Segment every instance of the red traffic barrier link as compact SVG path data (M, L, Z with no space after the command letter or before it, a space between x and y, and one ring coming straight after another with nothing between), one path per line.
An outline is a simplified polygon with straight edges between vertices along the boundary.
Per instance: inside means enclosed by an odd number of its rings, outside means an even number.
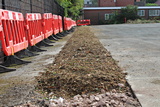
M71 26L71 19L66 17L64 19L64 30L67 30L65 31L70 30Z
M32 46L33 46L43 40L44 38L43 30L42 25L42 17L40 13L27 13L26 16L26 28L28 39L29 45Z
M69 20L68 24L69 30L72 28L72 19L70 17Z
M55 35L59 33L59 24L58 21L59 23L58 19L58 15L53 15L53 34Z
M76 23L76 21L72 20L71 23L72 23L72 27L77 26Z
M70 18L66 18L65 16L64 21L64 30L66 31L73 30L71 29L75 26L77 26L75 21Z
M64 29L66 32L67 28L67 21L68 21L66 17L64 17Z
M60 16L58 16L58 22L59 28L59 32L63 32L62 21L62 17Z
M43 27L44 37L47 38L53 34L53 23L52 25L53 18L52 13L44 13L43 16Z
M27 48L28 46L28 42L26 38L24 26L25 26L24 23L24 18L22 14L22 13L15 12L11 11L5 10L0 9L0 39L2 43L2 49L5 55L7 56L14 55L14 53L15 53Z
M90 25L90 19L86 19L82 20L77 20L77 26L81 26Z

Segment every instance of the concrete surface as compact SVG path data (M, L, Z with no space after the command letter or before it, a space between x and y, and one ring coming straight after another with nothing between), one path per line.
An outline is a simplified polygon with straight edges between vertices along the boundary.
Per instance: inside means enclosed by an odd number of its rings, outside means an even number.
M120 25L110 25L96 26L92 26L94 32L106 49L110 51L112 55L115 60L119 61L119 66L123 68L124 71L128 73L127 79L139 100L142 106L143 107L160 107L160 24L124 24Z

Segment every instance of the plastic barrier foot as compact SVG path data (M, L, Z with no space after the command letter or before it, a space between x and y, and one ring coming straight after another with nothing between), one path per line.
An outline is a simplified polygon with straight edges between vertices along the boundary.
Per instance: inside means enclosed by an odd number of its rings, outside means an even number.
M52 35L48 37L51 41L52 40L58 41L58 39L56 38Z
M65 32L61 32L60 34L64 36L63 37L67 35Z
M36 46L31 46L30 51L37 52L41 52L46 51L48 50L43 50Z
M14 55L10 56L7 56L7 60L1 65L5 66L9 66L13 64L17 64L18 65L22 64L31 63L31 61L26 61L22 60L16 56Z
M42 46L49 47L54 45L50 45L45 42L46 41L42 41L38 43L37 46L40 47Z
M57 39L61 39L63 38L56 36L58 35L52 35Z
M44 39L45 42L48 43L56 43L52 41L47 38L48 39Z
M16 69L12 69L5 67L1 65L0 66L0 73L9 72L17 70Z
M69 33L75 32L74 31L73 26L69 31Z
M27 49L21 51L17 53L16 52L16 56L18 56L20 58L30 57L39 55L40 54L36 54L32 52Z
M66 34L70 34L70 32L69 31L65 31Z
M57 36L59 37L63 37L65 36L60 33L58 33Z
M39 55L40 54L36 54L32 52L27 49L26 49L24 50L23 50L17 53L16 55L20 58L30 57Z
M72 26L71 32L74 32L75 28L73 27Z

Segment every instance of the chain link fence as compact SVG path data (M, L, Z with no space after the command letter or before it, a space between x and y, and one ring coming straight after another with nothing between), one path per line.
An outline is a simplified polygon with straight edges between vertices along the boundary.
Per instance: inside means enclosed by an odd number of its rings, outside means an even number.
M25 15L27 13L50 13L59 15L64 16L64 11L63 7L62 7L54 0L0 0L0 8L8 10L10 10L23 13Z

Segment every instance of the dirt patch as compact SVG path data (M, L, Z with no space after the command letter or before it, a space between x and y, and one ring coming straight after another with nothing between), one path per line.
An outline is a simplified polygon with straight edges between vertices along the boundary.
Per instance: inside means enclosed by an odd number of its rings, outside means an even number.
M90 30L90 27L79 27L77 31L74 33L72 37L63 48L55 59L54 63L49 66L48 67L46 72L45 73L41 73L41 76L36 77L38 84L37 86L38 90L44 92L45 94L50 96L51 92L55 99L56 98L61 97L66 99L70 98L72 99L75 95L79 94L81 96L78 99L83 95L87 95L86 99L93 95L95 95L94 97L95 99L97 94L101 94L106 92L117 93L123 93L127 98L127 96L134 101L134 105L129 99L130 104L126 103L123 103L126 101L121 100L114 106L113 104L113 107L117 106L121 102L123 106L127 105L131 105L136 107L140 106L140 105L137 100L133 98L130 88L128 86L125 78L126 74L122 72L122 70L117 66L117 62L113 59L109 52L105 49L99 41ZM81 101L77 100L77 101L82 103L80 105L84 104L85 100L81 102ZM92 102L88 105L90 105L96 102L94 101ZM115 101L113 97L109 97ZM107 95L105 94L101 96L101 97ZM62 105L65 102L61 102ZM99 97L96 99L100 99L100 97ZM74 100L76 99L72 100L70 101L76 101ZM104 104L110 104L108 103L104 102L106 103ZM59 105L54 105L57 106ZM74 105L77 106L79 105ZM101 106L103 105L98 105Z

